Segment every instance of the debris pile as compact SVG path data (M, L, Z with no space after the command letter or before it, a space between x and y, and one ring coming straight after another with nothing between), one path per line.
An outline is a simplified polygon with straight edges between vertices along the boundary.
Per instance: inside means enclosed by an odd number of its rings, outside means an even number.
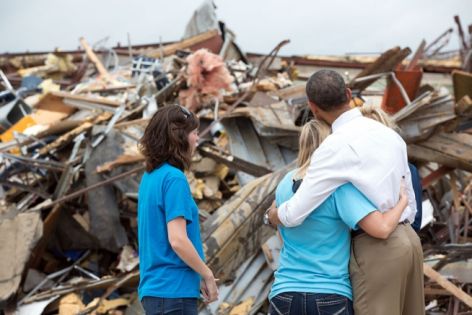
M380 106L391 115L408 144L409 158L419 167L423 186L423 221L421 233L425 255L426 299L431 315L470 310L472 285L471 271L472 169L472 110L471 37L460 32L465 42L456 56L441 56L439 40L428 46L423 42L409 61L410 49L395 47L371 61L321 57L278 57L279 50L289 41L280 42L268 55L246 54L236 45L234 34L225 27L213 28L219 23L202 22L197 11L187 29L189 33L181 42L100 49L90 47L84 38L80 39L83 51L0 55L0 238L2 245L0 267L0 302L6 313L33 314L143 314L136 292L139 278L137 244L137 188L144 168L137 144L150 117L164 105L179 103L194 111L201 120L201 142L187 177L200 210L205 254L210 267L221 281L219 302L201 306L201 314L248 314L267 313L267 298L280 249L274 230L262 224L262 215L272 202L277 184L294 163L298 148L298 133L301 126L312 117L307 105L304 83L308 75L322 67L332 67L342 72L354 93L353 106ZM214 10L212 6L204 6L198 10Z

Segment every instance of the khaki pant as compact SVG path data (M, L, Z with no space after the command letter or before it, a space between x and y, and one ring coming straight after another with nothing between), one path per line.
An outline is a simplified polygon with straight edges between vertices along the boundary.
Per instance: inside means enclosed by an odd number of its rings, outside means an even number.
M423 278L423 253L419 238L409 224L400 224L387 240L376 239L364 233L353 238L352 242L350 264L350 271L353 293L354 310L356 315L420 315L425 313Z

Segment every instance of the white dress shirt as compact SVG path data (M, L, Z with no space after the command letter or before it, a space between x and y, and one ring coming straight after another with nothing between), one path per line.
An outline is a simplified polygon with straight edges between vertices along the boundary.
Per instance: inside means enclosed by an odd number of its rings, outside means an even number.
M374 120L362 116L361 112L356 108L348 111L339 116L332 124L332 134L328 136L313 154L305 176L299 188L293 197L278 207L278 216L283 225L289 227L300 225L308 215L324 202L338 187L348 182L354 184L379 210L383 212L395 206L399 199L400 184L403 175L404 176L409 199L409 203L400 218L400 222L406 219L413 223L416 212L416 204L407 157L406 145L402 138L393 130ZM345 205L351 207L355 211L356 205Z

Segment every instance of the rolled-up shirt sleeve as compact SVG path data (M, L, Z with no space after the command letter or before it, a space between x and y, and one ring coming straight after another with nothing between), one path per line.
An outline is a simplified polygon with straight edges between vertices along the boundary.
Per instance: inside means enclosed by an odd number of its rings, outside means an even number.
M300 225L308 215L324 202L335 190L336 188L349 181L350 172L357 164L355 160L356 155L351 152L342 152L346 150L334 150L326 145L321 145L313 154L309 167L299 188L292 198L278 207L278 216L283 225L287 227L292 227Z

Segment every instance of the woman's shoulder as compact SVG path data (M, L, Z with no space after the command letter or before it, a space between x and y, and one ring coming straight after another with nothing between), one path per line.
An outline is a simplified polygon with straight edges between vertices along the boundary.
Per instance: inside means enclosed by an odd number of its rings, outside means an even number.
M291 170L285 174L285 175L280 182L279 181L278 187L283 186L289 184L290 184L290 188L293 181L293 177L295 173L296 169L292 170Z
M183 171L176 167L166 162L165 162L157 168L152 171L153 172L148 173L148 175L155 178L159 178L164 181L169 180L178 179L182 179L186 180L186 177Z
M284 176L277 186L275 193L275 197L277 205L279 205L290 198L293 194L292 188L293 184L293 176L295 172L295 170L291 170Z

